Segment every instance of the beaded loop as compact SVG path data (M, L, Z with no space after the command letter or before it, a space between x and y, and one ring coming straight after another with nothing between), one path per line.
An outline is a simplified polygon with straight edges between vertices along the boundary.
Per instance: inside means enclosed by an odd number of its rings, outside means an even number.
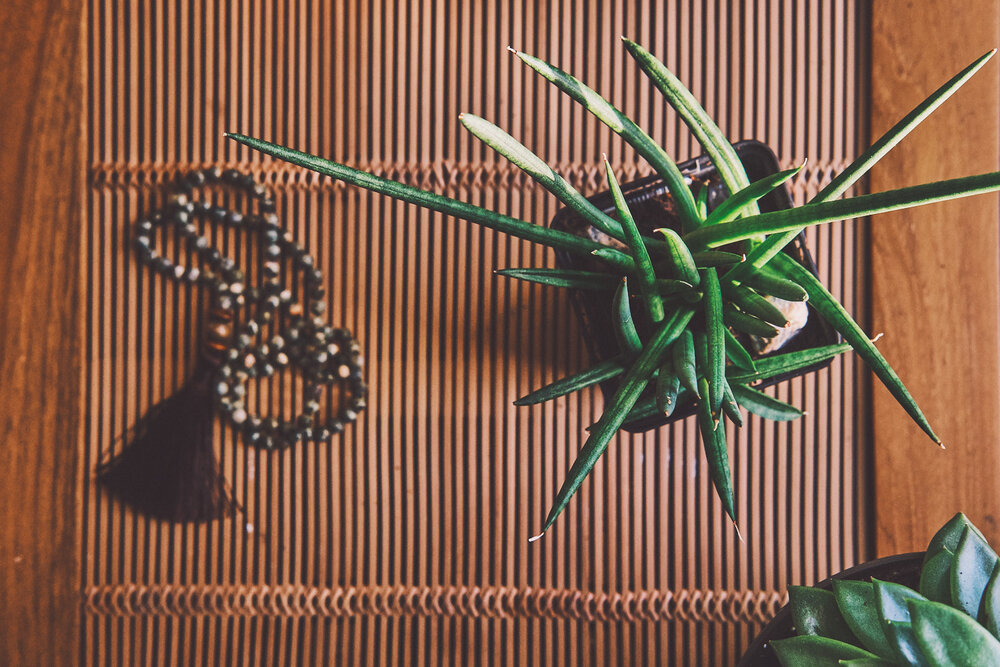
M248 175L215 167L191 172L181 177L165 208L137 221L134 241L140 260L154 270L175 280L205 287L212 296L212 326L206 337L207 350L218 363L213 384L217 406L252 445L270 450L308 440L327 441L355 419L366 406L367 387L362 376L363 360L359 344L347 329L329 327L322 318L325 308L322 273L316 268L312 256L278 225L275 201L269 189ZM305 411L288 421L250 415L246 405L247 381L252 378L268 378L282 368L295 366L302 372L305 385ZM264 279L261 288L246 287L244 272L212 245L195 224L197 220L261 234L260 269ZM257 204L258 212L245 214L193 198L195 192L217 184L244 190ZM154 248L153 235L156 227L173 226L204 267L177 264ZM344 389L337 414L320 425L316 420L323 388L339 383ZM293 300L293 292L281 281L282 267L287 261L302 277L309 308ZM233 335L229 324L237 308L254 303L256 310ZM284 323L282 334L274 334L266 341L255 344L263 326L280 322Z

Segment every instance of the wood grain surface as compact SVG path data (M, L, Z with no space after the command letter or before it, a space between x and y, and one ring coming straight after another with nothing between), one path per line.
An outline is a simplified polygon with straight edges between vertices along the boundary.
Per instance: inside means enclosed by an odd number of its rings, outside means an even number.
M82 200L84 190L82 53L83 7L72 0L0 3L0 25L5 36L0 42L0 80L4 105L0 117L0 262L0 462L0 665L65 665L77 663L80 610L78 548L80 477L78 462L81 416L83 305L81 276Z
M867 2L786 0L667 3L390 1L90 0L83 11L68 1L41 6L19 0L0 5L0 24L15 37L0 48L6 108L1 115L4 289L0 294L3 436L0 448L0 664L707 664L732 664L791 583L809 583L868 557L865 407L857 403L853 357L774 390L811 414L795 424L750 422L730 443L746 545L737 541L713 494L693 424L617 439L556 530L535 546L527 544L602 402L596 391L521 411L510 405L517 395L588 363L566 295L498 280L493 268L552 265L550 252L283 167L221 139L226 129L259 135L544 224L556 211L556 202L460 131L457 112L480 112L518 136L588 194L600 187L599 153L606 150L624 180L649 172L625 145L506 53L507 43L567 67L620 106L681 160L701 152L683 126L636 70L617 39L627 33L664 58L733 138L758 138L776 150L785 168L811 159L791 190L802 203L854 156L866 122ZM217 453L243 511L236 519L198 526L154 522L111 501L93 482L93 470L139 416L185 380L199 309L198 292L150 275L128 251L129 228L174 175L207 163L248 169L275 188L282 223L315 254L327 280L330 320L354 329L365 349L372 395L363 417L332 444L268 453L249 448L230 429L218 428ZM854 226L837 224L808 233L823 279L853 312L864 309ZM282 409L284 385L261 383L256 407ZM215 240L241 258L249 252L240 236L220 234Z
M887 334L879 346L913 394L948 449L942 452L923 435L879 384L873 391L876 542L879 555L923 549L935 529L957 511L965 511L995 544L1000 538L1000 388L998 317L998 203L995 194L881 216L871 221L873 331ZM992 1L955 2L873 3L872 50L872 134L876 138L928 94L979 55L1000 44L1000 7ZM886 157L871 173L871 191L997 170L1000 166L998 150L998 104L1000 93L997 61L993 61Z
M629 34L663 58L734 138L757 138L775 149L784 167L810 162L791 187L797 202L805 201L855 154L865 121L867 3L782 0L751 2L496 2L352 0L332 6L322 0L141 2L90 1L86 277L95 301L87 313L86 493L81 554L87 607L82 650L88 664L659 664L732 665L760 624L754 601L779 601L787 583L813 582L866 558L866 470L853 355L773 391L809 411L809 417L786 425L753 418L729 443L745 545L739 542L712 492L695 426L689 419L645 434L618 436L553 531L529 545L603 401L598 391L587 391L527 409L510 405L517 396L589 364L569 300L561 291L496 278L494 268L553 265L550 251L287 168L222 139L225 129L260 136L544 225L556 213L557 201L472 138L456 120L461 110L480 114L512 133L588 194L602 187L600 153L606 151L624 181L649 172L624 143L505 50L508 44L572 71L625 111L680 160L700 154L690 132L636 69L617 36ZM92 469L136 419L186 379L201 295L147 271L128 248L129 229L175 174L208 163L248 170L274 187L281 223L311 251L325 274L330 321L353 329L364 350L371 395L361 419L328 445L311 443L280 452L257 451L220 423L215 451L244 511L232 520L181 527L150 520L110 500L90 479ZM807 235L823 279L852 311L861 309L853 224L836 224ZM593 619L560 601L607 600L618 613ZM258 409L273 409L286 391L271 381L257 383ZM631 610L654 601L685 600L675 615ZM215 237L242 262L252 257L242 236ZM279 590L301 593L288 608L251 595ZM393 614L400 595L422 601ZM346 609L334 599L341 591L354 591ZM518 602L494 612L500 594ZM723 599L725 617L710 612Z

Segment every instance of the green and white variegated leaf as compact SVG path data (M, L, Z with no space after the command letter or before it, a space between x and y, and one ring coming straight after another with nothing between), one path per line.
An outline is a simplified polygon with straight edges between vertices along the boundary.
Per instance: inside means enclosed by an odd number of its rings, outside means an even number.
M623 43L645 74L649 77L692 132L712 160L719 174L730 193L735 193L750 185L744 168L735 150L718 126L693 95L667 67L647 50L635 42L623 37ZM748 205L749 214L758 213L758 208L754 202Z
M564 204L602 232L623 242L625 238L620 224L595 206L574 188L543 160L537 156L509 134L491 122L471 113L462 113L459 121L474 135L518 167L555 196Z
M475 223L510 235L586 257L599 253L601 259L626 272L634 271L634 262L627 254L585 238L513 218L481 207L364 172L330 160L261 140L237 134L227 134L226 136L252 149L344 182L409 203Z
M529 54L510 49L522 61L580 104L615 133L623 137L654 169L666 184L678 207L678 213L684 229L692 229L699 224L692 193L682 173L663 148L631 120L598 93L570 74Z
M827 202L837 198L861 178L885 155L975 74L996 53L995 49L978 58L930 95L885 133L860 156L816 195L809 203ZM800 230L789 230L784 233L767 239L749 253L745 264L735 267L723 279L741 281L753 271L765 266L776 254L796 237Z

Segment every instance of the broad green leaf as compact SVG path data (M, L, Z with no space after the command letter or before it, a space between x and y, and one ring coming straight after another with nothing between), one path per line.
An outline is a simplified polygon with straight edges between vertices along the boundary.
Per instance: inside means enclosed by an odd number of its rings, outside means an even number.
M851 346L847 343L837 344L768 356L755 360L756 372L748 372L733 368L726 374L730 383L739 383L743 384L761 381L772 378L776 376L798 371L833 358L850 350Z
M910 622L909 610L907 605L909 600L927 600L924 596L908 587L896 583L878 580L873 578L872 582L875 590L879 613L883 621L893 621Z
M622 360L616 358L601 362L578 373L557 380L514 401L514 405L521 406L536 404L547 401L596 384L618 376L625 372L625 366Z
M652 339L646 343L641 353L623 378L618 389L581 449L556 496L542 528L542 533L532 539L537 539L551 526L590 472L607 447L610 440L623 423L662 360L662 355L668 347L681 333L690 321L694 311L688 309L682 309L675 312L660 328Z
M770 643L783 667L838 667L845 661L860 659L874 660L879 657L863 649L837 640L817 636L806 635L780 640L776 640Z
M748 206L766 196L791 178L798 174L802 166L769 175L762 178L730 196L715 208L706 220L705 225L710 225L726 223L736 219L746 211Z
M982 540L986 541L983 535L964 513L959 512L935 533L928 545L923 562L927 563L929 559L937 554L941 549L945 548L953 554L957 551L959 543L967 528L977 533Z
M622 37L625 47L679 115L695 136L713 162L717 171L730 193L737 193L749 184L745 170L735 150L723 133L693 95L667 67L647 50L629 39ZM751 215L758 210L755 203L751 203L749 206Z
M775 421L789 421L801 417L804 413L796 407L781 401L769 395L746 386L738 384L731 384L734 395L739 404L749 412L761 417Z
M609 291L616 289L620 282L620 276L612 274L591 271L542 268L538 269L528 268L510 268L495 271L497 275L513 278L544 285L588 290Z
M965 613L943 604L929 601L913 601L909 603L913 629L921 649L931 665L935 667L1000 667L1000 642L983 627Z
M678 208L678 213L684 229L692 229L699 224L692 193L683 175L675 163L660 146L630 119L596 92L568 73L533 56L510 49L521 60L585 108L614 132L624 138L654 169L664 181Z
M993 568L994 570L983 594L979 615L979 622L995 637L1000 639L1000 565Z
M596 242L568 233L533 224L494 212L490 210L357 170L323 158L243 135L227 133L227 137L258 151L350 184L409 203L475 223L520 238L583 256L593 255L595 251L608 250L600 257L623 271L633 271L634 263L627 255Z
M459 118L461 123L474 135L525 172L562 202L603 233L619 240L624 240L622 226L590 202L547 164L505 131L494 124L476 115L469 113L462 113Z
M815 276L787 255L780 254L772 260L780 269L788 273L792 279L807 291L812 305L827 322L837 330L856 352L861 357L909 415L934 442L941 444L940 440L934 433L926 419L896 373L856 322L819 281Z
M833 590L840 612L854 634L866 648L881 657L892 658L896 653L887 638L879 615L874 586L871 582L866 582L847 580L833 580Z
M978 71L996 53L994 49L973 62L929 96L883 135L868 149L815 196L810 203L830 201L837 198L861 178L875 164ZM753 271L764 266L799 233L800 229L790 231L769 238L750 252L744 265L737 266L723 278L727 281L741 281Z
M951 585L951 571L954 560L954 553L946 547L942 546L932 557L924 562L922 567L919 584L919 592L930 600L948 604L952 604Z
M888 621L886 625L886 632L887 636L896 649L898 657L902 664L912 667L929 667L930 663L924 655L917 640L911 623L900 621Z
M927 600L924 596L903 585L873 579L879 613L887 637L904 664L920 667L926 664L910 627L910 614L907 604L909 600Z
M650 257L612 169L606 157L604 161L608 183L623 232L625 242L629 249L636 265L639 288L644 300L651 321L656 324L662 321L664 317L664 309L662 299L656 291L654 285L656 279Z
M998 560L997 554L991 549L987 542L967 526L956 550L951 573L951 582L953 605L963 610L973 618L977 619L983 594L991 577Z
M794 627L798 635L815 635L837 640L850 644L857 644L858 640L841 615L832 592L812 587L796 586L788 586L789 602Z
M1000 171L947 180L845 199L806 205L794 208L760 214L735 221L725 225L705 226L687 233L682 237L690 248L712 248L766 234L800 230L805 227L842 220L868 216L1000 190Z

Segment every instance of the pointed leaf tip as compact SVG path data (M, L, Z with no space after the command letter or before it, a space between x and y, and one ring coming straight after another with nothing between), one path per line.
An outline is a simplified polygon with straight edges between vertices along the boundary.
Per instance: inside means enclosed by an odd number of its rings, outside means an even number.
M543 530L542 532L528 539L528 542L531 543L538 541L544 534Z
M515 55L518 55L518 51L511 46L509 45L506 47L509 52Z
M736 521L732 519L732 524L736 532L737 536L739 540L742 544L746 544L745 540L742 534Z

